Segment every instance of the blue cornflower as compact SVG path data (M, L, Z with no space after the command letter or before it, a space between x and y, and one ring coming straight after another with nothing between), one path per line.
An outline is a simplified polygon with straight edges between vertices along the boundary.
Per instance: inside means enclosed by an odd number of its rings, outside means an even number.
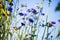
M31 9L32 13L37 14L37 11L33 8Z
M46 14L42 13L40 14L43 16Z
M10 7L8 7L8 11L12 12L12 8Z
M20 17L21 16L25 15L23 13L19 13Z
M56 22L52 21L51 24L56 24Z
M25 26L25 23L21 23L21 26Z
M29 22L33 23L34 22L33 19L29 18Z
M57 21L60 22L60 19Z

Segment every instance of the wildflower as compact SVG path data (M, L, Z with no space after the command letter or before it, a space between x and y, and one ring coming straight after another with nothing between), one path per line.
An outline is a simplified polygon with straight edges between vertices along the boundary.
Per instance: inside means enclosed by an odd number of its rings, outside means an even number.
M10 7L8 7L8 11L12 12L12 8Z
M21 23L22 26L25 26L25 23Z
M57 21L60 22L60 19Z
M56 24L56 22L52 21L51 24Z
M33 23L34 22L33 19L29 18L29 22Z
M37 12L33 7L31 10L32 13L37 14Z
M46 14L42 13L40 14L43 16Z
M25 15L23 13L19 13L20 17L21 16Z

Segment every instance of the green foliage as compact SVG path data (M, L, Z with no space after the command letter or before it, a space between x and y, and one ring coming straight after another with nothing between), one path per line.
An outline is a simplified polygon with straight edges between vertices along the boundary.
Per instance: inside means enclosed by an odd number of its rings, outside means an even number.
M60 31L59 31L56 37L59 37L60 35Z
M13 1L14 0L5 0L9 2L9 3Z
M55 10L56 11L60 11L60 2L59 2Z

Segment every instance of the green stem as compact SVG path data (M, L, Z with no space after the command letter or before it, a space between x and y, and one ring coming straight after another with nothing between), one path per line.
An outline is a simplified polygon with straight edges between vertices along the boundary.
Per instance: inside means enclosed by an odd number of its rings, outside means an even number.
M0 40L1 38L1 31L0 33Z
M48 35L49 27L47 27L47 39L45 40L48 40Z
M46 26L43 33L42 40L43 40L46 29Z

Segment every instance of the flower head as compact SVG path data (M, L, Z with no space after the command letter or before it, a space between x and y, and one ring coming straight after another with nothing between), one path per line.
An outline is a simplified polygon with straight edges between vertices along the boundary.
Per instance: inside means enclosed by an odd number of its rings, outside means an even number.
M29 22L33 23L34 22L33 19L29 18Z
M25 26L25 23L21 23L21 26Z
M8 7L8 11L12 12L12 8L10 7Z
M57 21L60 22L60 19Z
M20 17L21 16L25 15L23 13L19 13Z
M32 13L37 14L37 12L33 7L31 10Z
M56 22L52 21L51 24L56 24Z
M46 14L42 13L40 14L43 16Z

